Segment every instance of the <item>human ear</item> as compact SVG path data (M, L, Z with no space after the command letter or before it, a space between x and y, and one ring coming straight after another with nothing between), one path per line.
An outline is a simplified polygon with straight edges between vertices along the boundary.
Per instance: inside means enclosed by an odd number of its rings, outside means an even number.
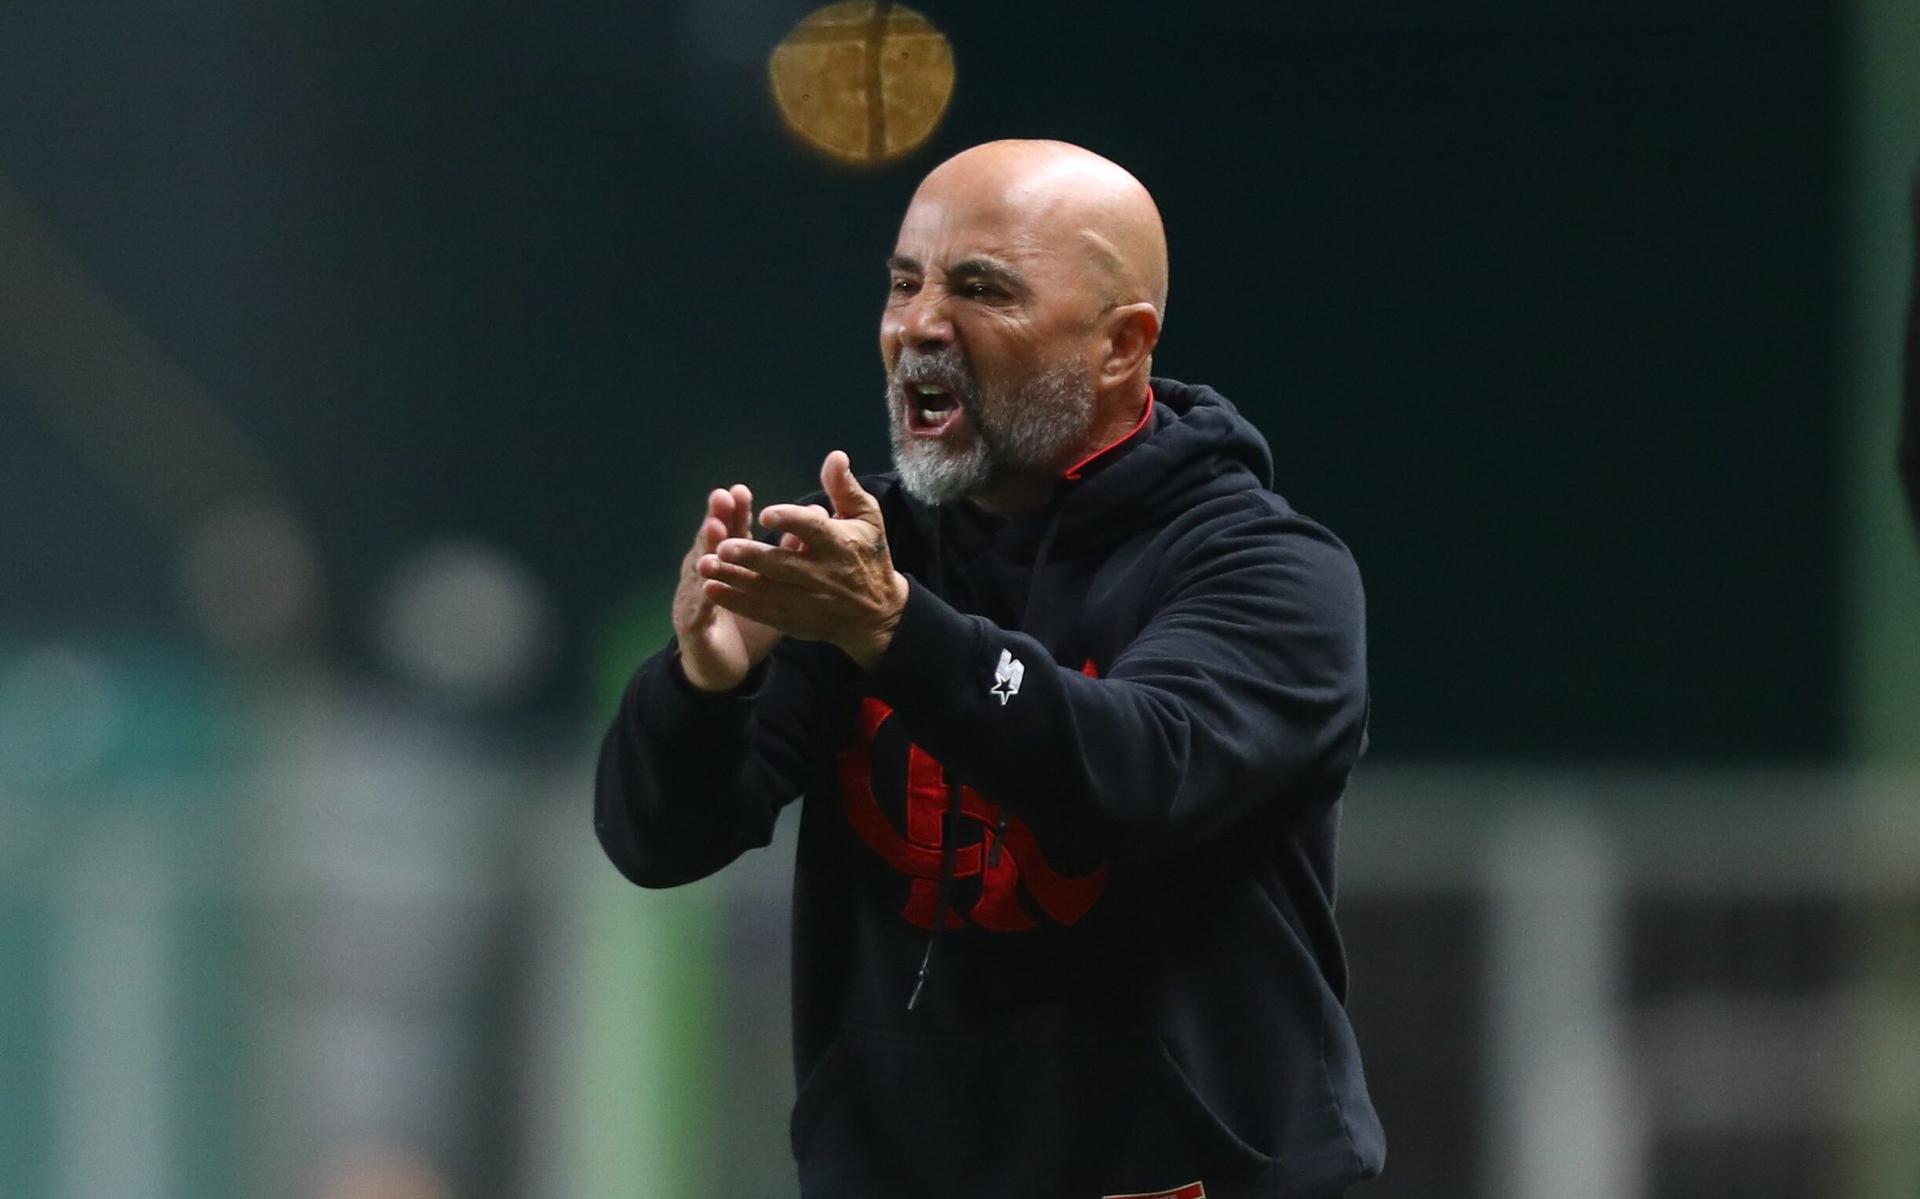
M1150 357L1159 339L1161 324L1158 311L1152 303L1142 301L1115 307L1105 314L1103 320L1106 336L1106 352L1099 366L1100 382L1108 385L1122 383L1132 378Z

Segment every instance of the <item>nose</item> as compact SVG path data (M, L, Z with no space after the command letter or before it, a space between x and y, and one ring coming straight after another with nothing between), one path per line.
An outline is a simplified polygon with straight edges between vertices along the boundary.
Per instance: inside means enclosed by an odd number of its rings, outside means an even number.
M889 315L895 326L896 335L901 345L923 352L937 351L954 342L954 331L942 297L932 287L922 286L919 290L892 309Z

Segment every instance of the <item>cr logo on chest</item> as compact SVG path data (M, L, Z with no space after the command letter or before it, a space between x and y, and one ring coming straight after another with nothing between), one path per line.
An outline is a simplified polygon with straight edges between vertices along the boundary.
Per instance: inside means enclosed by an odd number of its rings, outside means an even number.
M1031 828L969 786L959 786L957 816L981 827L977 839L955 838L951 870L954 880L980 879L980 895L965 916L949 909L946 924L950 929L972 925L993 931L1014 932L1038 927L1020 898L1023 889L1039 912L1060 925L1074 924L1089 912L1107 888L1109 869L1104 865L1080 876L1067 876L1049 862ZM947 823L943 817L956 798L943 766L918 745L909 744L905 783L905 830L896 827L879 805L872 782L875 740L894 712L885 702L868 696L858 713L854 737L836 757L846 819L860 840L911 882L903 917L923 929L933 928ZM1091 660L1082 672L1098 677Z

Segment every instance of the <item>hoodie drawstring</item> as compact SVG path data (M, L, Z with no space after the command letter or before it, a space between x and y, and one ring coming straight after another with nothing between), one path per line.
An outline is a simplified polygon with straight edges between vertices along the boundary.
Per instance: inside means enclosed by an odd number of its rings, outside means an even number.
M941 817L941 861L937 884L933 924L907 1005L909 1012L917 1007L930 975L935 948L945 929L949 914L954 873L956 823L962 809L962 786L948 779L948 804ZM1056 503L1038 545L1018 628L1024 632L1030 627L1039 577L1061 523L1065 503ZM986 867L997 867L1008 824L1007 816L1002 812L996 823L991 848L986 859ZM933 560L936 594L944 575L940 518L936 513L933 532Z
M909 1012L917 1007L930 974L934 949L946 925L950 904L954 856L952 818L960 809L960 788L949 784L948 806L941 816L941 862L936 891L936 900L933 924L907 1005ZM935 594L944 594L945 565L941 515L936 511L932 522L931 539L932 584Z
M930 973L934 949L946 926L950 909L950 894L956 848L954 844L954 819L961 810L962 792L960 785L948 784L948 806L941 816L941 867L937 886L933 927L928 939L913 989L907 1004L909 1012L916 1008Z

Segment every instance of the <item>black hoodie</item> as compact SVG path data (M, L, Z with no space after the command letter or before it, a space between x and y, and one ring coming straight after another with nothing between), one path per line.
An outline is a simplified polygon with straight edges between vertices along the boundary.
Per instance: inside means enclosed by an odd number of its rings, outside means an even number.
M1332 913L1338 800L1366 739L1367 703L1361 582L1346 547L1271 491L1272 459L1261 436L1213 391L1156 378L1148 418L1129 440L1069 475L1045 511L1005 523L960 504L931 508L908 497L890 474L862 481L879 500L909 599L887 652L867 673L829 645L785 640L737 693L712 697L689 687L669 647L639 668L602 747L595 826L611 861L643 887L700 879L769 839L779 807L804 795L794 895L794 1037L799 1094L790 1129L804 1195L844 1199L1087 1199L1136 1194L1223 1199L1330 1195L1380 1170L1384 1146L1344 1007L1347 972Z

